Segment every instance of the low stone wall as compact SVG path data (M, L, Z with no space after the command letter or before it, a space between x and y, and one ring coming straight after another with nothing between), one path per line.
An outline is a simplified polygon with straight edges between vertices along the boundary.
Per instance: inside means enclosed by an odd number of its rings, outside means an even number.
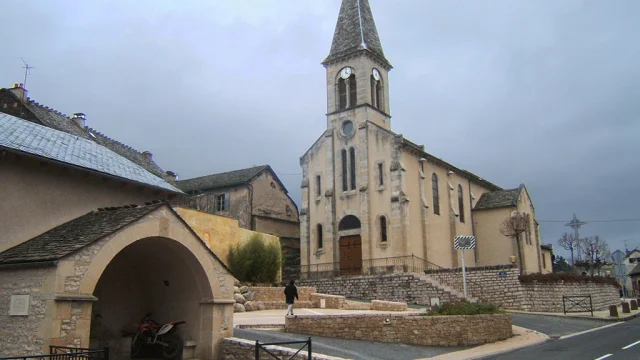
M377 300L371 300L371 310L382 311L406 311L408 307L406 303L402 302L396 302Z
M260 302L263 306L263 310L283 310L289 308L284 299L280 301L266 302ZM304 308L316 308L317 306L316 301L295 301L294 307L295 309Z
M340 309L345 308L346 304L346 298L343 296L337 295L321 294L315 293L310 295L314 303L315 307L321 308L321 300L324 300L324 307L332 309Z
M527 311L542 312L563 312L563 305L562 296L582 296L591 295L593 310L605 310L611 305L616 305L620 303L619 290L614 286L610 284L596 283L588 283L545 283L521 284L524 291L522 307Z
M479 345L507 339L512 336L512 328L511 315L507 314L463 316L425 316L417 314L350 314L346 315L306 316L286 317L285 322L285 332L349 339L363 340L433 346L464 346Z
M406 302L412 304L429 304L432 297L438 298L442 302L457 300L457 297L453 296L449 293L433 286L425 281L421 280L419 274L409 273L404 273L400 274L372 275L363 276L341 277L330 279L308 280L300 280L301 285L315 287L321 293L345 296L349 298L369 301L370 300L380 300Z
M239 360L254 359L255 355L255 341L251 341L237 338L225 338L222 343L223 353L222 358L226 360ZM289 359L297 351L288 348L277 346L265 346L269 351L277 356ZM313 353L312 355L312 359L319 360L347 360L343 358L334 357ZM300 360L307 360L307 351L302 351L291 359ZM269 354L262 350L259 357L266 359L271 358Z
M269 302L276 302L280 301L284 303L285 301L284 291L285 287L251 287L250 290L254 293L256 301ZM297 286L297 290L299 297L298 301L312 301L310 294L317 293L316 289L313 287Z

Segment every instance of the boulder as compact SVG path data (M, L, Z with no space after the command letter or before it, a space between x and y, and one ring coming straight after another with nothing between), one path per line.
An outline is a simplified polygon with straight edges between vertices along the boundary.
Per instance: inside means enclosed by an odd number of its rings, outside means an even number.
M234 313L244 312L246 311L244 306L242 304L236 303L234 305Z
M255 303L257 304L257 310L260 311L265 310L265 306L264 303L265 302L259 301Z
M234 294L239 294L240 292L239 288L238 286L234 286Z
M255 300L255 296L254 292L250 291L242 295L244 296L246 300L250 301L254 301Z
M240 287L240 285L241 285L239 280L234 278L234 286Z
M241 286L243 287L239 287L241 288L239 289L241 294L245 294L245 293L249 292L249 287L245 286Z
M239 304L244 304L246 301L245 297L240 294L234 294L234 300Z
M249 301L244 304L244 306L246 311L257 311L258 309L258 307L255 301Z

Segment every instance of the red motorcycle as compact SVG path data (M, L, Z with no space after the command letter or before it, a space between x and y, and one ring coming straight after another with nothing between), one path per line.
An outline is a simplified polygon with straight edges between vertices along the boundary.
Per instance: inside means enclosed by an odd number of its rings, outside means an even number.
M187 323L184 321L173 321L162 324L158 324L150 318L151 314L148 312L139 324L131 324L126 326L124 331L126 335L132 336L131 353L131 357L135 357L140 354L144 346L161 346L162 357L169 360L174 359L181 353L182 347L182 341L176 333L181 325ZM132 329L127 332L126 329Z

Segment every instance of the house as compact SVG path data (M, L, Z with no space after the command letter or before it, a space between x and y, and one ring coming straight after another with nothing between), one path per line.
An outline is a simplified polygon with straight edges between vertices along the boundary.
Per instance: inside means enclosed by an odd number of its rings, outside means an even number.
M168 180L149 158L140 157L136 151L107 139L102 145L100 135L92 136L93 131L80 127L75 120L23 98L17 106L5 90L1 90L0 135L0 227L0 322L0 357L48 354L49 346L94 347L109 343L115 359L124 356L129 349L122 341L120 330L125 324L137 321L148 311L152 311L156 321L185 320L190 326L184 328L183 339L189 341L188 355L199 358L220 358L220 339L232 335L233 277L228 269L197 234L166 202L183 193ZM8 114L10 108L20 110L21 118Z
M287 190L269 164L248 168L177 181L176 185L187 194L172 201L177 206L189 208L203 212L236 219L241 228L277 236L279 237L283 255L283 278L289 278L297 271L300 264L300 225L297 205L290 197ZM187 211L179 210L182 214ZM199 222L203 226L209 226Z
M541 273L549 273L553 272L553 261L554 257L553 252L553 244L540 244L541 252L541 258L542 262L541 269Z
M303 269L337 267L345 273L363 273L365 264L378 259L403 257L425 262L429 267L453 268L461 266L461 254L453 248L454 236L475 236L476 248L465 255L466 265L479 266L518 263L526 273L542 272L540 240L533 202L525 186L506 190L493 183L427 152L424 147L393 131L391 124L389 71L393 68L383 49L368 0L343 0L340 10L329 54L322 63L326 69L327 95L327 128L300 158L303 175L300 217L301 261ZM528 220L526 233L519 237L522 257L518 255L516 241L501 234L500 225L514 210L523 213Z

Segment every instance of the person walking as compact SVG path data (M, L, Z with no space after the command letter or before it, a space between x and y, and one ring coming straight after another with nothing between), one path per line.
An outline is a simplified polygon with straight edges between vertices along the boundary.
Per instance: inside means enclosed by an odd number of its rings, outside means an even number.
M286 304L288 305L287 316L290 315L294 315L293 311L294 299L299 299L298 296L297 289L295 285L294 280L291 280L287 286L285 288L284 292L286 299Z

